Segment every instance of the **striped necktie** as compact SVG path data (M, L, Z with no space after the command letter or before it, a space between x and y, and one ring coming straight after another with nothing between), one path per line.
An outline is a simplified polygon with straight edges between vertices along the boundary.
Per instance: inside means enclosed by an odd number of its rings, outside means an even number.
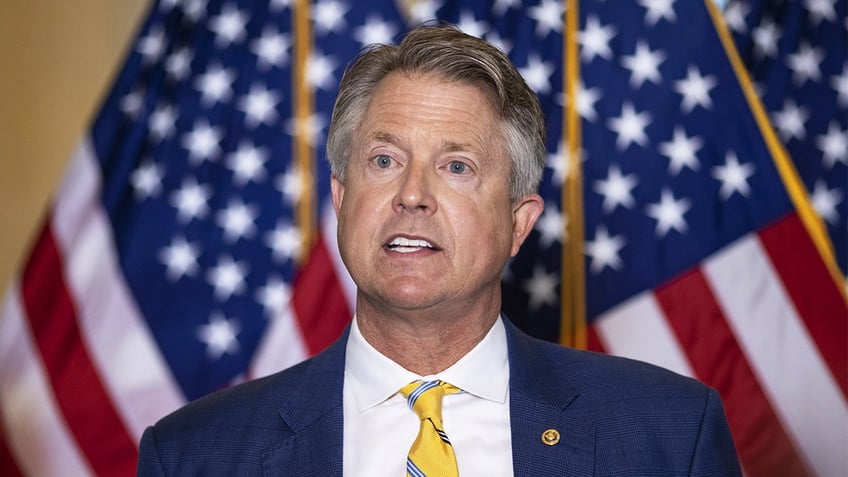
M456 458L451 444L443 429L441 407L442 397L446 394L452 394L462 392L459 388L439 380L426 382L416 381L405 386L399 391L407 400L409 407L416 412L420 420L419 432L409 452L407 463L407 475L413 477L458 477L458 472Z

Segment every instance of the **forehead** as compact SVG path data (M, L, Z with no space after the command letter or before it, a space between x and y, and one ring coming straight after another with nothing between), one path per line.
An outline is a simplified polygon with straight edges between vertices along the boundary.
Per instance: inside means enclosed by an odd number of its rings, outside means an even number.
M487 91L476 86L449 80L433 74L414 74L394 72L385 77L376 88L366 108L358 130L360 139L372 139L395 143L408 135L431 133L439 134L448 149L462 149L466 142L476 140L489 145L502 143L502 121L492 104Z

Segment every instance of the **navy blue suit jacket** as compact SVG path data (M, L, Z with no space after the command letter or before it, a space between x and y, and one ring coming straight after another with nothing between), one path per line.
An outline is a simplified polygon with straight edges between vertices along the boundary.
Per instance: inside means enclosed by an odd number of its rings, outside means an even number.
M644 363L572 349L533 339L506 322L510 371L510 407L514 476L690 475L695 476L742 475L718 394L696 381ZM345 349L348 333L318 356L274 375L246 383L200 399L166 417L145 431L141 441L138 476L342 476L343 418L342 393ZM540 437L547 429L558 429L562 439L555 445L546 445Z

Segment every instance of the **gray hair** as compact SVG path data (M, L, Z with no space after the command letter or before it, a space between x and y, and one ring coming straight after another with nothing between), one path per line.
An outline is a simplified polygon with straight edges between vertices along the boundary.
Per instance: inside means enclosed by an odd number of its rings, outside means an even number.
M348 68L342 79L333 112L328 135L326 152L333 174L343 182L353 137L381 80L394 72L434 74L446 80L477 87L487 95L502 124L501 130L511 170L510 197L515 200L537 191L544 170L546 153L544 119L537 96L526 84L520 74L503 52L483 40L466 34L454 27L443 25L424 25L411 30L398 45L373 45L364 49Z

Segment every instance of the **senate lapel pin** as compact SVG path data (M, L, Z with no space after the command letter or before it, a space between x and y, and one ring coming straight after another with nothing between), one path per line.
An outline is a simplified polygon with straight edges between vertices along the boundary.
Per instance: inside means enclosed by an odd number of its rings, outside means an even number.
M553 429L548 429L542 433L541 438L542 442L546 445L553 446L560 442L560 434L557 430Z

